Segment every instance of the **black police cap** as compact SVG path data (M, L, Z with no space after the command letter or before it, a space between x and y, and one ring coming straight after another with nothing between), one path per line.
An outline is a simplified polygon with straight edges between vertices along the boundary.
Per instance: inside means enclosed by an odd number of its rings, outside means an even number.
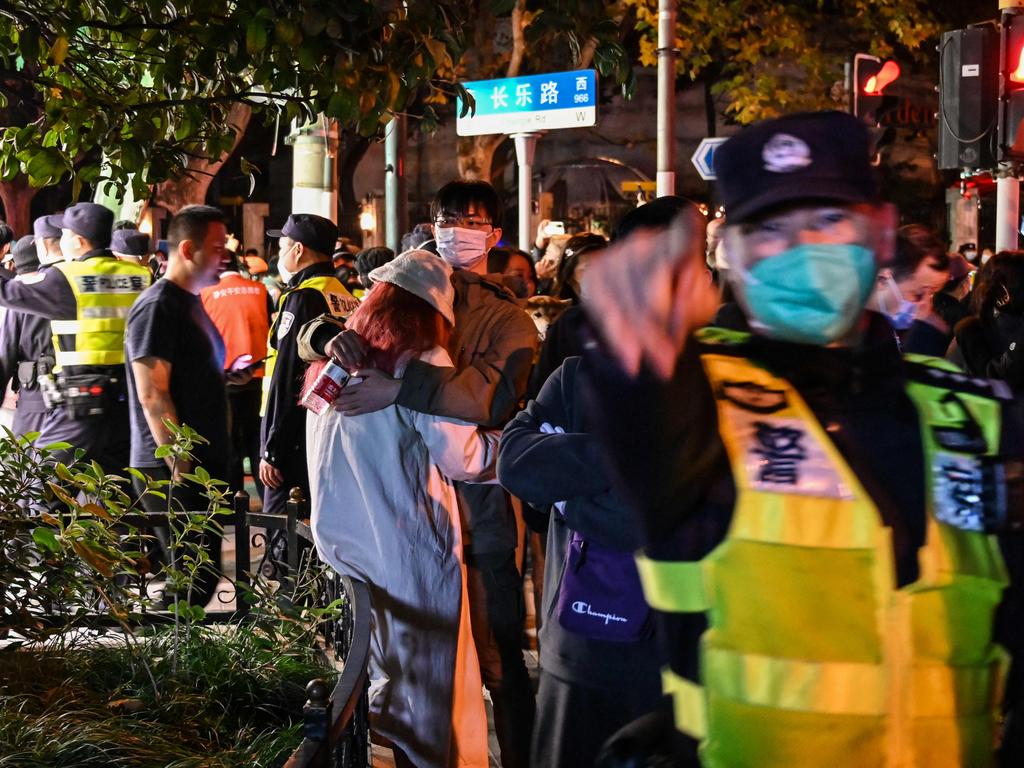
M131 256L143 256L149 253L150 240L149 235L133 229L120 229L114 231L111 239L110 250L116 253Z
M82 202L67 208L63 213L46 217L46 221L50 226L62 229L67 229L84 238L97 248L108 248L111 238L111 229L114 219L114 215L112 211L104 206L89 202Z
M333 253L338 236L338 227L328 219L314 214L291 214L282 228L278 230L268 230L267 235L272 238L287 237L318 253L326 255Z
M719 147L714 156L718 192L730 224L745 221L776 207L805 202L834 202L848 204L877 201L877 190L870 168L868 132L862 122L853 116L843 112L828 111L813 113L800 113L758 123L742 130Z
M61 228L51 225L47 220L49 216L42 216L35 219L33 223L33 233L36 238L61 238Z

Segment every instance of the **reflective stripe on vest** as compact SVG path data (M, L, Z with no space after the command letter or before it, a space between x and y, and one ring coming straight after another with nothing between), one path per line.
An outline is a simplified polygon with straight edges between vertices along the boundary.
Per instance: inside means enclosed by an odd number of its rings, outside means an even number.
M278 312L270 329L268 337L268 356L264 366L264 373L262 387L261 416L265 414L273 379L273 374L276 364L276 338L286 297L297 290L310 289L319 291L325 298L330 314L336 317L347 316L360 304L335 276L317 276L303 281L298 286L282 293L278 301Z
M127 316L136 298L151 283L151 275L147 267L110 257L97 257L82 261L62 262L52 266L64 274L76 298L76 319L50 321L55 353L55 371L67 366L114 366L124 364L124 336ZM74 336L74 349L62 349L60 337Z
M701 756L703 766L779 768L792 765L917 767L991 766L996 712L1005 665L1003 653L992 642L992 619L1007 579L994 537L938 523L934 511L951 491L946 475L955 464L954 479L980 465L980 457L938 446L935 430L962 428L965 420L981 425L983 455L993 456L998 448L1001 406L997 400L911 380L906 388L920 415L926 463L928 519L918 581L897 590L891 531L882 524L876 506L794 387L741 357L712 351L701 358L717 400L719 428L737 489L736 508L727 538L700 562L669 562L637 557L645 594L653 608L668 612L706 612L710 627L701 640L701 687L666 668L662 683L674 701L677 727L702 741Z

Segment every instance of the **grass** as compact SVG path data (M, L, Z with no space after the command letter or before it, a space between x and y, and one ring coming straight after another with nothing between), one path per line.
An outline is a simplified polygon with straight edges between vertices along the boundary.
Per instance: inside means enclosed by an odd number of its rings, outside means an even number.
M193 625L172 674L170 629L160 629L131 645L94 645L57 654L51 649L0 650L0 768L269 768L280 765L302 739L301 709L305 699L304 687L312 677L332 677L312 650L297 648L282 650L280 640L253 627L217 629Z

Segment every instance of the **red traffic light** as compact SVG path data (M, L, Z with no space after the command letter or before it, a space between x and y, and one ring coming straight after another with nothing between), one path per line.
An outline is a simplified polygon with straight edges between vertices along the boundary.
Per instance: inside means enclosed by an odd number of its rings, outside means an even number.
M1009 74L1009 80L1016 83L1024 83L1024 47L1021 47L1017 54L1017 60L1013 69Z
M900 67L896 62L891 60L885 62L877 73L869 77L865 83L863 91L865 95L881 95L885 87L895 81L900 76ZM1024 70L1021 70L1021 77L1024 78ZM1024 82L1023 78L1020 82Z

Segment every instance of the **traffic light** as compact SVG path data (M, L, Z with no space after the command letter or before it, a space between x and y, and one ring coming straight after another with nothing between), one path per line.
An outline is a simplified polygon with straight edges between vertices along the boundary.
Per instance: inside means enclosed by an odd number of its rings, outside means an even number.
M895 105L895 100L884 95L885 88L895 81L900 75L899 65L894 61L883 61L877 57L858 52L854 57L853 66L853 114L870 125L877 125L883 112Z
M994 24L988 23L942 33L939 50L940 55L937 165L940 169L957 170L962 169L987 170L996 166L997 123L997 107L1002 104L999 99L1000 45L999 34Z
M1017 9L1004 11L1001 20L1000 67L999 133L998 140L1000 161L1020 160L1024 159L1024 131L1021 124L1024 119L1024 15Z

